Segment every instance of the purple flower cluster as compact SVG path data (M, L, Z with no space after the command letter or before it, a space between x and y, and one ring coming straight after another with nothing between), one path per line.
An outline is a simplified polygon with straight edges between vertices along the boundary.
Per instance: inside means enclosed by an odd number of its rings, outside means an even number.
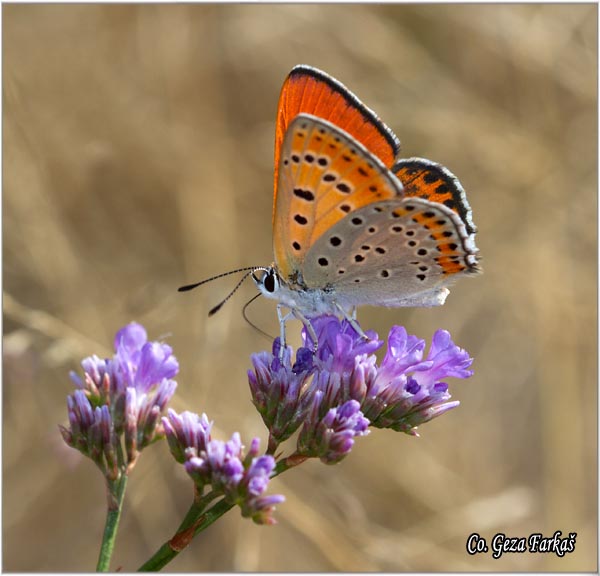
M71 372L71 377L77 388L67 399L69 422L69 428L59 426L65 443L91 458L100 468L109 480L116 480L123 466L132 467L142 449L160 437L162 431L160 419L178 384L172 379L180 369L169 345L156 342L148 342L145 329L139 324L131 323L117 332L114 343L115 355L110 359L101 359L95 355L82 360L84 377ZM122 455L124 445L126 454Z
M338 462L348 454L354 444L354 437L368 434L369 419L365 418L360 409L360 404L355 400L350 400L339 406L331 408L323 415L321 408L324 404L322 391L318 391L314 402L299 435L297 446L297 452L298 456L319 457L325 464L333 464Z
M314 399L316 388L307 385L312 376L313 356L312 349L300 348L296 355L296 362L291 365L292 350L289 346L284 350L283 359L279 359L280 351L279 338L276 338L273 347L273 353L263 352L251 356L255 372L248 371L248 375L253 403L261 415L270 433L270 445L276 445L290 437L302 423Z
M469 378L473 373L469 368L473 361L467 352L454 344L448 331L438 329L434 334L428 354L424 360L425 341L408 334L404 328L395 326L391 329L388 339L387 351L382 362L378 366L374 357L357 359L350 383L351 394L360 402L365 415L374 427L391 429L417 435L416 427L460 405L458 401L451 401L447 383L443 382L446 378Z
M147 341L147 333L141 325L132 323L119 330L115 338L115 355L108 360L92 356L82 360L83 378L73 373L71 377L77 388L67 399L70 427L60 427L65 442L91 458L102 470L110 485L134 465L141 449L165 435L172 453L193 480L198 504L205 506L216 497L224 496L226 502L241 507L242 515L262 524L272 524L274 507L285 500L282 495L266 495L269 482L276 471L275 455L279 445L297 431L296 451L280 462L277 473L310 458L318 458L327 465L337 463L349 454L357 437L368 435L369 427L388 428L417 436L417 426L457 406L458 402L450 400L446 378L470 378L472 360L466 352L454 344L448 332L436 330L427 354L425 341L407 333L403 327L393 327L388 336L387 349L380 363L374 353L384 345L375 332L359 333L351 322L326 315L310 319L317 342L313 341L306 327L302 333L303 344L294 355L291 346L281 350L279 338L274 341L272 351L252 355L253 370L248 371L252 399L270 433L266 455L259 455L259 438L254 439L246 451L237 432L227 442L211 438L212 422L205 416L187 412L164 411L177 386L173 379L180 367L167 344Z
M171 452L177 461L183 464L196 486L198 497L202 497L207 486L217 495L222 493L229 502L240 506L243 516L250 517L258 524L275 524L272 514L276 505L284 501L284 497L280 495L264 496L275 465L275 459L269 455L259 456L259 438L254 438L246 455L243 455L243 445L237 432L226 442L212 439L210 433L212 426L205 414L201 416L187 411L179 414L169 409L167 418L163 418L163 424Z
M274 343L272 353L264 352L251 356L254 370L248 372L252 399L270 432L270 452L302 426L295 455L318 458L327 463L339 462L350 450L356 436L366 435L368 426L389 428L415 435L417 426L457 406L458 402L451 402L447 384L443 380L449 377L468 378L473 374L468 368L473 363L468 354L453 343L448 332L439 329L434 335L428 354L424 359L425 341L407 333L403 327L393 327L388 337L387 351L381 364L373 353L383 345L374 332L366 332L370 340L365 340L348 321L327 315L310 319L317 338L317 352L313 355L314 343L307 330L303 330L303 346L297 351L296 360L292 365L293 351L289 346L279 360L280 345L278 337Z

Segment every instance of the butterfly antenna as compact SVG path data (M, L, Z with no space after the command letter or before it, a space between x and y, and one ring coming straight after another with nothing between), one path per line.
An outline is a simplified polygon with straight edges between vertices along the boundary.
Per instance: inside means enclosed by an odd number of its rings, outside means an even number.
M191 284L179 287L178 290L180 292L188 291L206 283L210 282L223 277L241 272L245 272L258 270L262 270L262 267L245 267L242 268L223 273L209 278L196 283ZM242 280L247 277L247 273Z
M256 271L261 270L268 271L268 268L262 267L256 267L252 268L241 269L247 271L239 281L232 291L218 304L211 309L208 314L209 317L213 315L221 309L221 308L235 293L246 279Z
M245 321L252 327L257 331L268 339L273 340L273 336L269 334L260 328L250 320L246 314L247 307L258 298L262 295L260 292L252 297L243 307L242 311L242 315Z

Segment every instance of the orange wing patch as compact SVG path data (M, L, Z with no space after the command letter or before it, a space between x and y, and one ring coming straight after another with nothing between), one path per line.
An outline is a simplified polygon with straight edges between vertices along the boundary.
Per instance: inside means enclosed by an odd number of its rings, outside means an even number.
M433 258L441 268L444 275L449 275L468 270L474 272L478 271L478 266L474 264L467 266L464 260L464 249L461 239L454 226L449 226L449 218L432 209L414 212L414 206L408 204L393 211L393 215L398 218L409 217L429 232L429 238L434 241L438 255Z
M443 166L424 159L414 158L397 161L392 170L401 181L404 187L405 197L417 197L441 204L449 208L459 215L469 234L475 233L476 229L471 218L471 210L466 198L466 194L457 178Z

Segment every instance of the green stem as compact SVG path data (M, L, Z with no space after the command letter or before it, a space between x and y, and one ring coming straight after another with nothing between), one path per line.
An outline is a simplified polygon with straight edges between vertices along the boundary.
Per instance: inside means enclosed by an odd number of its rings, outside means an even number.
M173 559L190 543L194 536L205 529L231 509L235 505L222 499L218 502L209 510L205 512L203 510L205 503L194 503L190 508L184 520L173 538L161 546L155 554L138 569L138 571L156 571L160 570Z
M295 453L277 462L276 466L271 476L273 478L286 471L304 462L308 457L300 455Z
M154 555L140 567L137 571L156 571L160 570L178 555L192 540L197 534L205 529L231 509L234 505L222 499L206 512L204 511L209 502L219 496L213 493L209 493L193 503L176 533L169 541L162 545ZM295 466L305 461L306 457L295 454L281 460L277 464L271 476L274 477Z
M108 492L108 506L106 522L98 561L96 569L97 572L105 572L109 571L109 567L114 547L115 540L119 523L127 481L127 474L122 470L119 479L113 483L109 483Z

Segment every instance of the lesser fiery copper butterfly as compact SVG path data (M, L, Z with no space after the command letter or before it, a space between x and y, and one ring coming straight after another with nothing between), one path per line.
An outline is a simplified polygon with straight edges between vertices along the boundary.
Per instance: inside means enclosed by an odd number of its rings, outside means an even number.
M283 85L279 100L275 144L275 188L273 214L273 242L275 263L269 267L247 267L262 295L277 300L283 342L285 321L292 315L300 319L311 333L310 317L328 313L348 318L362 334L351 313L359 305L371 305L393 307L442 305L449 293L448 286L459 277L479 272L474 236L476 231L464 190L454 175L443 166L421 158L397 159L400 143L392 131L346 87L320 70L304 65L293 68ZM291 310L286 316L282 312L282 307ZM181 288L191 289L203 282Z

